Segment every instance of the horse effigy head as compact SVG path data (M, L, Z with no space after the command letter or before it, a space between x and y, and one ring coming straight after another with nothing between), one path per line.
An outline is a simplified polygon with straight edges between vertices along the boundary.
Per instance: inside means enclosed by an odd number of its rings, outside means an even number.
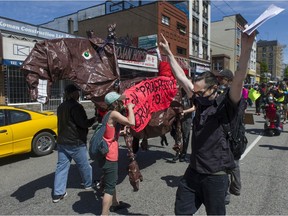
M88 38L66 38L47 40L36 43L29 55L23 63L22 68L25 72L29 88L29 92L32 100L37 100L41 102L47 102L50 95L51 84L57 80L68 80L72 81L83 90L84 94L86 94L88 99L94 100L100 97L103 98L106 93L113 90L119 81L119 70L115 53L115 45L114 41L115 35L115 25L110 25L108 28L108 36L105 40L94 36L93 32L88 32Z

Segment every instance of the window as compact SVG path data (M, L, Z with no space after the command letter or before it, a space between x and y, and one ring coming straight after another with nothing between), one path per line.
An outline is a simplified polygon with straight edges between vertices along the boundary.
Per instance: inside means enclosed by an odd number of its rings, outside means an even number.
M180 47L177 46L177 53L183 55L185 55L186 57L187 51L185 48Z
M13 66L8 66L4 76L6 81L5 85L7 93L8 101L8 103L23 103L30 102L30 100L28 92L28 86L27 86L24 74L20 71L19 67Z
M203 33L203 38L207 40L208 38L208 26L204 24L203 23L202 35Z
M269 64L273 65L271 64L273 64L273 59L269 59Z
M223 62L221 61L216 61L213 65L213 69L217 71L219 71L223 70Z
M198 13L199 13L199 0L194 0L193 3L193 10Z
M13 124L26 121L31 120L31 118L29 114L25 112L19 111L11 110L8 112L9 120L9 124Z
M179 31L179 33L185 35L186 33L186 26L182 24L177 22L177 28Z
M198 56L199 48L199 43L194 41L193 42L193 54L194 56Z
M162 15L162 23L169 26L170 24L170 18L164 15Z
M273 52L273 46L270 46L269 48L270 49L268 50Z
M242 33L241 29L237 28L236 35L237 33L237 39L241 39L241 35Z
M0 127L5 125L5 115L4 110L0 110Z
M209 59L208 54L208 47L207 46L203 44L202 48L203 50L203 59L208 60Z
M203 2L203 17L207 19L208 19L208 2L204 1Z
M240 56L241 49L239 44L237 44L237 46L236 55Z
M192 31L193 35L197 35L198 37L199 33L199 20L197 18L193 17L193 33Z

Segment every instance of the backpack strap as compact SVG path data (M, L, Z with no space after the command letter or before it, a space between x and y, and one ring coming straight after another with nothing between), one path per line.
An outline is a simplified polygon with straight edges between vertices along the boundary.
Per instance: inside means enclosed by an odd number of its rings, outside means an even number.
M104 116L102 122L101 121L101 126L100 130L102 131L99 131L100 135L103 137L104 134L106 130L106 125L108 121L110 115L112 111L108 111ZM114 141L117 140L118 140L118 133L120 132L121 126L118 122L115 127Z
M102 138L104 134L106 129L106 125L108 121L109 117L111 113L111 111L108 111L104 116L102 121L101 124L101 128L99 130L99 136L100 134Z

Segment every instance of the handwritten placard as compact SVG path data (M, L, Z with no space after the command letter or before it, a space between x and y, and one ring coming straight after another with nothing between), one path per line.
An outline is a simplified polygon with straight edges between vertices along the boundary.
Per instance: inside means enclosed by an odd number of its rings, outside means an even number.
M173 77L160 76L155 78L142 81L136 85L124 91L125 96L126 94L125 104L130 103L135 104L134 110L135 118L135 126L131 128L137 132L138 132L144 129L150 120L151 118L151 114L158 111L166 109L169 107L171 102L176 95L177 91L176 79Z

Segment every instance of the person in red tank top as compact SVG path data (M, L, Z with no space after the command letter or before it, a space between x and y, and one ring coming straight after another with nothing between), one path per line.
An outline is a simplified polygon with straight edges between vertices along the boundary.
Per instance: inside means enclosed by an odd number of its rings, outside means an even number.
M103 173L104 194L102 204L102 215L109 215L110 211L114 212L120 209L127 208L131 206L129 204L118 200L116 194L116 186L118 178L118 152L119 142L118 144L119 130L117 130L119 125L130 126L135 126L135 118L134 114L133 109L135 105L131 103L127 104L128 116L123 116L120 112L123 107L123 103L121 102L125 97L125 95L120 95L115 92L109 92L105 97L105 102L108 106L108 111L111 111L107 123L105 132L103 136L107 143L109 147L109 151L106 156L102 167Z

